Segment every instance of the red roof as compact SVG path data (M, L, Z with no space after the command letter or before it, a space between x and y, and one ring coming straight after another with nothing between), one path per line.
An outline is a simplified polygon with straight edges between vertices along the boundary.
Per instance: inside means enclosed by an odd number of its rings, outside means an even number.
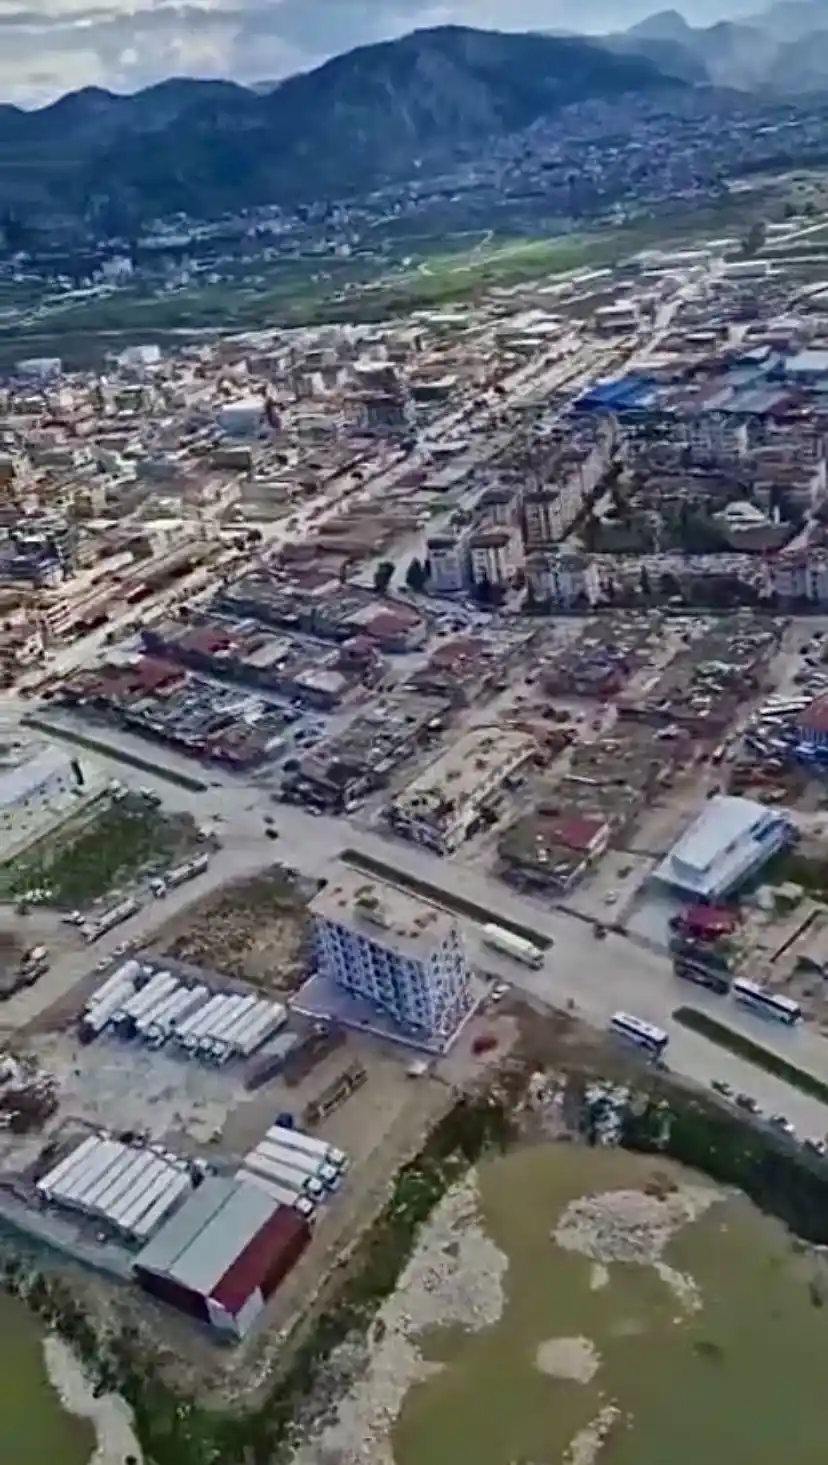
M701 905L694 905L680 912L682 923L698 932L704 931L710 935L732 933L739 925L739 915L733 910L720 907Z
M293 1265L310 1239L310 1229L305 1218L290 1207L279 1207L251 1239L211 1290L211 1298L233 1316L238 1313L252 1294L266 1283L268 1276L278 1271L281 1257L286 1260L285 1273Z
M575 816L561 817L547 833L551 838L572 851L588 853L607 831L607 821L597 816Z

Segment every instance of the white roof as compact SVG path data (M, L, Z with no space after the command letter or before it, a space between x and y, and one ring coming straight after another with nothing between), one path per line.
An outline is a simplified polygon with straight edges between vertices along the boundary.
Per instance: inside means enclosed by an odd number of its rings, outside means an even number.
M709 800L700 814L653 873L655 878L703 899L726 894L755 869L760 868L788 839L789 825L783 816L750 799L719 795Z

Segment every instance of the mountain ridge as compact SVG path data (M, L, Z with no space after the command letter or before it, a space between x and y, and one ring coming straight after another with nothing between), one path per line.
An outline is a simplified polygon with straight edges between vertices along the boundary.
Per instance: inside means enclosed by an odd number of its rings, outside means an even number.
M412 176L424 159L447 159L464 149L480 153L488 140L518 132L574 103L672 89L682 84L666 76L647 57L616 55L581 38L558 38L457 27L437 27L412 32L397 40L357 48L310 71L287 78L273 90L259 91L232 83L175 79L124 97L95 88L71 94L35 112L0 107L0 207L13 205L16 186L25 200L35 182L54 208L99 215L110 209L145 218L184 212L199 217L264 203L307 201L373 188L388 179ZM19 166L30 149L32 173Z

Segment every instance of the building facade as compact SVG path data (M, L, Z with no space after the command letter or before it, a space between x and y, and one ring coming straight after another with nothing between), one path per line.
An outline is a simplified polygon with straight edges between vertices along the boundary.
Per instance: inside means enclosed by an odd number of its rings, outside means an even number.
M460 929L447 914L391 887L378 888L365 882L365 877L343 869L335 886L330 885L318 895L312 906L315 946L320 974L344 993L389 1019L401 1035L429 1047L445 1046L468 1012L472 999L472 975Z

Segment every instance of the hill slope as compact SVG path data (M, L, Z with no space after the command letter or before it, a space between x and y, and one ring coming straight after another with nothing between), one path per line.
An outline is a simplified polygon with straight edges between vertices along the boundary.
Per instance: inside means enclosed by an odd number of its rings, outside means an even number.
M0 207L11 202L14 188L37 192L56 207L76 213L87 205L136 213L136 218L182 210L199 216L253 204L341 195L386 179L412 175L424 159L443 160L462 149L482 152L488 139L516 132L574 102L654 91L672 84L646 56L609 54L603 47L577 39L484 32L457 26L415 32L396 41L359 48L264 94L228 83L170 82L124 99L97 90L74 94L36 113L0 108Z
M825 0L782 0L765 11L744 21L724 21L702 28L690 26L677 11L659 11L621 34L604 38L608 49L641 56L655 61L664 71L689 80L697 80L696 67L713 84L749 91L770 90L784 95L820 91L828 82L828 5Z

